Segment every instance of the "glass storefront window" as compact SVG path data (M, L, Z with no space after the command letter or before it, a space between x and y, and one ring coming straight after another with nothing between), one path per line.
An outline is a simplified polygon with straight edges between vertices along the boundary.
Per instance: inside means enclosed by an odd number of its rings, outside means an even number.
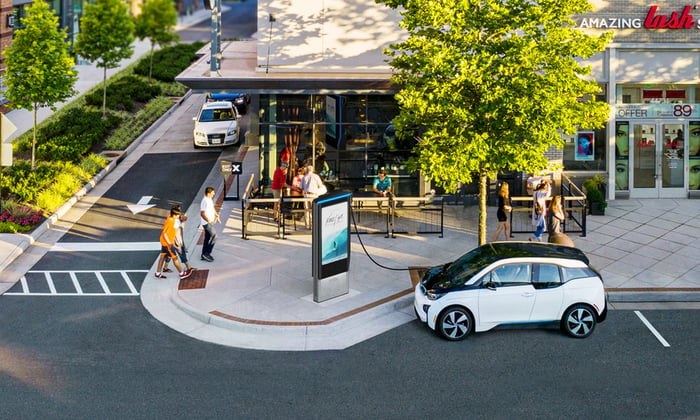
M395 186L394 191L399 195L419 195L418 173L408 173L405 164L413 146L413 142L397 139L391 121L398 112L398 107L392 95L261 95L260 130L264 140L261 150L261 178L263 185L269 185L273 171L281 160L290 159L290 174L294 174L297 167L313 164L330 189L359 192L371 191L371 184L379 169L385 167Z
M565 143L563 153L563 163L564 169L568 171L579 170L606 171L607 142L605 135L606 132L605 128L593 130L582 130L572 137L565 138Z

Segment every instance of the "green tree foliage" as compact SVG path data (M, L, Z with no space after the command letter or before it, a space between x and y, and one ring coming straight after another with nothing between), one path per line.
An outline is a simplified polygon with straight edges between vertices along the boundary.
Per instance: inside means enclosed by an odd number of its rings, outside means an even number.
M141 40L149 38L151 46L150 50L149 77L149 83L151 81L153 62L153 52L156 45L163 47L178 40L179 36L173 32L177 21L177 12L175 8L175 4L170 0L147 0L142 4L141 14L135 18L135 34Z
M584 100L600 90L597 83L590 78L590 68L579 65L576 58L587 58L604 49L611 35L591 36L576 30L570 16L590 11L591 7L587 0L375 0L402 11L401 27L409 32L407 40L394 45L386 52L395 71L393 81L402 88L396 96L401 111L394 121L399 133L413 132L419 139L410 165L447 190L454 191L459 183L468 183L478 176L480 196L479 244L486 242L486 201L487 179L500 172L513 170L530 172L545 169L549 165L544 153L551 147L563 148L561 133L572 134L579 128L598 128L607 120L609 109L606 103Z
M48 4L42 0L36 0L27 10L27 15L21 22L26 26L16 32L12 45L4 50L6 69L4 80L7 89L5 94L12 108L31 108L33 112L33 129L31 163L31 169L35 167L35 154L37 118L37 108L48 106L55 110L55 104L64 101L75 94L73 87L77 78L73 59L69 56L66 31L58 29L58 18L49 8Z
M103 68L103 98L102 109L103 117L106 113L107 69L117 67L122 60L131 57L133 53L134 23L128 12L127 5L120 0L97 0L95 4L86 4L84 14L80 21L81 29L74 47L77 54Z

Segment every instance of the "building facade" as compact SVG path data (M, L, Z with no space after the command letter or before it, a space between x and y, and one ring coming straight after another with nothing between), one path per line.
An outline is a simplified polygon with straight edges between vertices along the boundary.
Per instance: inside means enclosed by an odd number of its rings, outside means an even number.
M673 198L696 197L700 192L700 88L700 9L696 5L681 1L668 1L659 3L631 2L624 0L595 0L593 12L574 18L576 27L592 33L613 32L614 38L606 50L586 63L592 66L593 75L600 85L603 93L599 98L608 102L611 107L610 117L605 129L581 132L567 140L564 152L564 171L601 171L607 175L610 186L607 198ZM580 153L581 146L589 141L593 142L590 154Z
M296 147L298 162L314 161L321 152L331 180L341 188L362 189L378 168L385 165L396 178L405 177L405 193L424 193L418 174L405 174L404 161L412 144L395 140L391 120L398 110L392 98L397 88L390 83L391 72L383 50L408 35L398 25L401 17L397 12L371 0L260 0L258 6L258 32L254 45L230 44L223 49L221 67L214 77L196 66L177 79L196 90L219 92L245 92L260 95L260 119L254 122L261 146L261 179L268 181L285 148ZM594 11L572 18L576 27L592 33L613 32L614 38L605 51L581 63L591 66L593 76L602 89L596 100L610 103L611 111L605 127L597 130L582 130L572 136L566 136L563 150L549 150L547 158L562 165L564 174L580 180L600 174L608 180L607 199L696 197L700 190L700 8L682 1L668 1L656 4L624 0L593 0Z

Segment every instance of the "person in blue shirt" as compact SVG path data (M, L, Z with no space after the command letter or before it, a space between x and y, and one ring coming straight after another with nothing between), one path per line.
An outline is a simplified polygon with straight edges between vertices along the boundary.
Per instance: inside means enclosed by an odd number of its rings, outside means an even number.
M382 197L386 197L391 194L392 182L390 176L389 178L386 171L384 168L380 168L378 175L374 178L373 183L373 190L375 194Z
M381 167L379 171L377 176L373 179L373 191L377 196L382 197L388 197L390 204L393 197L391 192L392 184L391 178L388 176L386 171L384 167ZM382 203L380 200L377 204L378 208L382 208Z

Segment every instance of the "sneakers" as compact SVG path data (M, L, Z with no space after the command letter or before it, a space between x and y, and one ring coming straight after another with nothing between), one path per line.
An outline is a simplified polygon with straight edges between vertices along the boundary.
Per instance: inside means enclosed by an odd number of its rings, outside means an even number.
M214 258L210 255L202 255L201 258L201 260L209 262L213 262L214 260Z
M191 276L192 272L192 270L185 270L187 271L183 271L180 275L180 280L186 279L187 278Z
M168 278L164 275L165 274L160 273L155 273L155 278L162 279Z

